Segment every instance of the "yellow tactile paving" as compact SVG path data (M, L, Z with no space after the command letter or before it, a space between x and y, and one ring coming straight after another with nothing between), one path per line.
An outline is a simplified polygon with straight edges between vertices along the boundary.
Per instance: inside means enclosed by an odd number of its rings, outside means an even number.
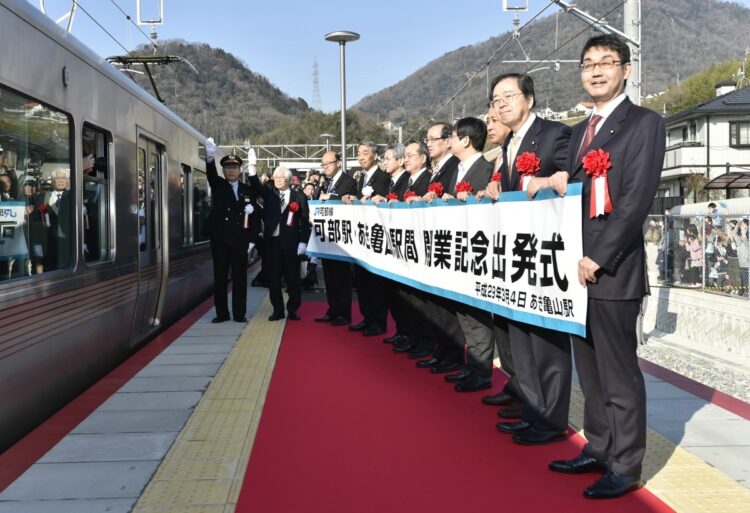
M679 513L750 513L750 491L722 472L653 430L649 429L647 435L647 450L643 465L643 473L647 489ZM573 383L570 412L570 424L582 434L583 409L584 401L579 385Z
M265 321L272 309L267 297L245 330L133 510L137 513L234 513L282 336L284 323ZM649 428L644 473L649 490L679 513L750 513L750 491L691 453L679 447ZM583 416L584 400L579 386L574 383L571 397L570 424L581 433Z
M134 513L230 513L234 512L271 377L285 323L266 321L272 310L267 296L247 326L144 492L133 510Z

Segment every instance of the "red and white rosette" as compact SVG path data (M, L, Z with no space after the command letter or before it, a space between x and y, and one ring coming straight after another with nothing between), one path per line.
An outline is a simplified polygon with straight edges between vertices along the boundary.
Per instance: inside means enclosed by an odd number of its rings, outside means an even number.
M470 193L470 195L473 191L473 188L471 184L468 180L464 180L457 183L455 189L456 193L465 192Z
M244 208L244 213L243 228L245 229L249 229L249 217L254 211L254 207L250 204L246 204Z
M411 197L415 197L416 195L417 194L413 191L406 191L404 195L404 201L408 200Z
M438 198L442 197L444 193L444 189L442 184L439 182L435 182L428 185L428 192L433 192Z
M287 224L288 226L292 226L294 218L294 215L298 212L300 207L298 203L296 202L291 202L288 207L288 211Z
M45 228L49 228L51 225L49 215L49 206L45 203L40 203L37 207L41 216L43 224Z
M518 156L515 162L516 168L520 176L519 189L521 191L526 191L529 183L536 175L540 168L541 161L534 152L527 151Z
M491 175L490 182L500 182L501 180L501 176L499 172L496 171Z
M394 192L393 192L386 194L386 200L390 201L391 200L398 200L398 194Z
M589 214L591 219L611 212L613 208L608 188L608 171L611 167L609 153L601 149L589 151L582 159L583 167L588 175L592 177L592 187L590 199L590 209Z

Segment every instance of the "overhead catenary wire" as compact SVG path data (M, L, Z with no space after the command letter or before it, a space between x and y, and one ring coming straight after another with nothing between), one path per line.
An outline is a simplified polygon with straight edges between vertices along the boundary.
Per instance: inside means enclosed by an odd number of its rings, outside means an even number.
M515 39L519 33L545 12L545 11L555 3L551 1L530 19L517 29L513 33L510 37L501 44L488 60L484 63L459 87L457 91L428 118L426 122L416 129L407 139L411 139L414 137L430 123L436 121L436 116L455 100L458 95L476 78L486 69L488 69L491 63L509 43Z
M132 16L122 9L118 3L114 0L110 0L111 3L125 16L127 21L129 21L132 25L136 27L141 34L156 48L157 44L147 33L142 30L138 24L133 21Z
M90 19L105 33L121 48L129 55L133 56L132 55L131 51L122 43L98 20L81 5L79 1L73 0L76 6ZM144 33L154 47L156 47L156 43L152 41L150 37ZM130 20L132 24L132 19L130 19L129 15L120 9ZM119 8L113 0L109 0L112 1ZM142 34L144 32L141 30Z

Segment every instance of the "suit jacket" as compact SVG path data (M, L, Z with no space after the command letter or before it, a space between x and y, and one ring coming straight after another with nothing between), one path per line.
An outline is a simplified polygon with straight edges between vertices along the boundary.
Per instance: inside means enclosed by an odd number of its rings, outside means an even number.
M372 196L378 195L385 196L388 192L390 181L389 175L384 171L379 168L375 170L375 171L369 181L365 182L365 173L357 182L357 197L360 198L363 196L362 190L365 186L369 186L373 188L373 192Z
M522 140L515 157L529 151L534 153L541 161L537 176L542 177L550 176L559 170L567 170L568 147L571 135L571 128L559 122L536 118ZM503 148L503 163L500 168L502 191L519 191L520 177L517 171L515 162L512 163L512 173L509 172L508 161L508 154L512 133L506 138Z
M452 155L431 179L430 183L438 182L442 184L445 192L450 191L451 183L455 181L456 175L458 171L458 165L461 161L456 157Z
M310 235L309 210L306 196L298 190L290 189L289 202L282 211L279 191L269 182L263 186L257 176L249 176L250 187L263 198L264 207L262 211L264 240L269 242L278 226L279 230L278 240L283 248L296 251L299 242L307 243ZM299 209L292 217L292 226L288 225L289 207L293 203L298 203Z
M206 163L207 177L212 193L212 205L208 221L208 228L210 239L227 245L232 248L247 247L249 242L256 242L260 229L260 215L257 203L257 194L246 184L238 182L238 197L236 198L231 185L226 179L218 175L215 161ZM249 218L249 228L244 228L244 213L246 205L253 205L254 211Z
M357 182L352 177L347 174L342 172L336 182L334 183L330 193L331 195L329 199L334 200L340 200L343 195L350 195L357 196ZM321 189L321 193L327 193L329 190L329 184L331 180L330 178Z
M407 179L407 187L406 191L413 191L417 196L422 196L428 192L428 187L430 183L431 174L430 174L429 170L424 170L421 174L413 184L409 188Z
M613 210L608 214L590 220L591 178L587 175L577 155L585 133L588 120L579 123L573 129L568 154L567 168L571 173L571 181L583 181L583 253L602 267L597 274L597 283L587 285L589 298L616 300L641 299L647 292L643 226L653 202L659 182L665 154L666 132L663 118L653 111L634 105L626 98L606 119L590 145L589 150L602 149L608 153L612 165L608 172L608 184Z
M50 223L49 234L54 237L61 238L65 238L70 236L71 195L70 189L65 189L59 199L52 204L51 203L54 191L48 191L42 194L41 202L47 205L48 209L48 215Z
M469 181L474 192L475 192L485 189L492 175L494 166L490 163L481 155L474 163L464 176L462 181ZM457 169L450 184L450 188L444 190L452 195L455 195L455 188L457 184L458 171Z
M410 175L408 172L404 171L399 177L395 183L393 188L391 192L397 194L399 201L403 201L403 197L408 187L408 183ZM389 178L389 188L390 186L390 176Z

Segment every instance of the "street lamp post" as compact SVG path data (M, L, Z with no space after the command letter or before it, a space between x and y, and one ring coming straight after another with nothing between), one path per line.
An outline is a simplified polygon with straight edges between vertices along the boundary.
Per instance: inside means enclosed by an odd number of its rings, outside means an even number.
M339 43L340 55L340 93L341 115L341 143L342 165L342 171L346 173L346 163L347 158L346 151L346 127L345 125L346 119L345 115L346 105L345 70L345 44L350 41L355 41L360 38L359 34L348 31L335 31L327 34L323 37L328 41Z
M325 139L326 147L326 152L330 151L330 139L334 137L334 134L325 133L320 135L320 137Z

